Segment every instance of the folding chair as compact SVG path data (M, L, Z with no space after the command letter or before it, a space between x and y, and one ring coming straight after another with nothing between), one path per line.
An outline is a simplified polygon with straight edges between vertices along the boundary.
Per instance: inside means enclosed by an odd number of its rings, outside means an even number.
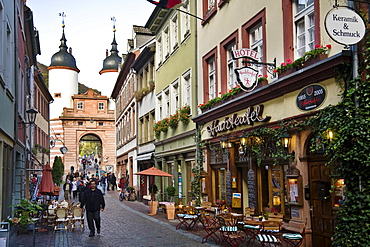
M217 245L220 241L220 239L217 233L220 227L219 223L217 219L218 218L210 217L210 216L206 214L202 214L200 218L200 221L207 235L202 238L202 243L208 242L207 241L210 236L215 242Z
M217 216L217 218L219 222L220 227L219 230L222 236L222 239L221 244L223 244L225 246L230 245L234 247L234 246L238 246L241 241L242 241L244 237L240 234L239 235L239 230L237 226L233 226L226 222L224 217L220 216Z
M256 238L262 245L263 246L271 246L269 245L278 246L283 246L281 245L281 241L280 239L282 222L276 221L271 221L267 220L269 221L263 221L262 224L262 230L259 232L261 233L256 236Z
M304 227L301 233L283 233L282 235L283 239L288 245L293 247L297 247L301 246L305 235L305 233L307 222L307 218L306 218Z

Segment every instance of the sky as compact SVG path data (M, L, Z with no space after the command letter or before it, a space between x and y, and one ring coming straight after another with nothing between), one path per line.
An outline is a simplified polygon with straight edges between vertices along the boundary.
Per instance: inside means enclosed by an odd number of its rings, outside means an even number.
M62 18L58 14L64 12L65 34L67 41L67 46L72 48L72 53L76 60L76 64L80 71L78 77L80 82L91 88L97 88L101 81L101 77L98 72L102 69L106 48L110 51L113 38L113 23L110 17L116 17L116 39L120 56L127 52L127 40L132 38L132 25L144 26L156 6L144 0L27 0L26 4L33 11L34 25L39 32L41 51L41 55L37 56L37 61L49 67L52 55L59 51L60 40L62 33Z

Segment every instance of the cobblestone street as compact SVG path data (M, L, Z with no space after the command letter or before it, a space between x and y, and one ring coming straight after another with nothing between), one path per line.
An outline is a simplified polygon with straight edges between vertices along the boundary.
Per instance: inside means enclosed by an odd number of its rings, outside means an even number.
M88 237L89 232L86 220L85 221L86 228L84 232L78 229L73 232L61 230L53 234L52 231L46 232L36 232L35 242L35 246L40 247L49 247L53 246L58 247L67 246L82 247L105 246L103 247L116 246L214 246L211 241L205 244L201 244L201 230L186 231L181 229L177 230L175 228L178 221L177 219L170 221L167 220L165 214L160 212L155 216L147 216L149 210L147 206L139 202L120 202L118 199L118 191L111 192L105 195L106 205L106 210L101 213L102 223L101 234L93 237ZM11 237L10 247L28 247L33 245L32 232Z

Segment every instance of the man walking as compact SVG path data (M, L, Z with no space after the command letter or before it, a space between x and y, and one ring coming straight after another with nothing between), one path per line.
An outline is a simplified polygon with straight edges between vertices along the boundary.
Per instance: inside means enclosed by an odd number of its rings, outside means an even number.
M94 222L97 230L97 234L101 234L100 233L101 224L100 211L104 211L105 205L105 201L102 193L101 190L97 189L96 186L96 181L92 180L90 183L90 188L84 192L82 197L81 206L80 204L81 210L85 205L85 207L87 214L87 219L88 225L90 232L89 237L93 237L95 235L95 231Z

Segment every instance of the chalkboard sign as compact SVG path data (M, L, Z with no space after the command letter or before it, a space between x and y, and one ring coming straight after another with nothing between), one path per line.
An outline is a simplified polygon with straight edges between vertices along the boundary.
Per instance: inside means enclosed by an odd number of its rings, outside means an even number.
M228 171L226 173L226 198L228 203L231 203L232 201L232 182L231 173L232 172Z
M257 207L256 202L256 196L255 179L255 174L253 170L251 168L248 172L248 191L249 207L255 208Z
M292 217L299 218L300 218L300 212L298 207L291 207L291 217L294 218Z
M310 85L301 90L297 97L296 102L298 108L304 111L309 111L317 108L324 102L326 95L326 93L325 88L320 85Z

